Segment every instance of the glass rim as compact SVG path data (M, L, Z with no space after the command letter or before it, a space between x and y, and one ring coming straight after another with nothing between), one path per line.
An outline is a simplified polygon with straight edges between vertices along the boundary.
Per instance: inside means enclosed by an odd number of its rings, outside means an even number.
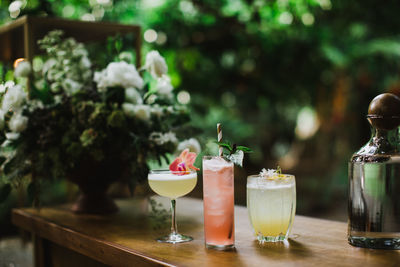
M201 158L203 159L207 159L220 158L225 159L227 161L231 162L231 160L229 160L229 158L225 156L211 155L205 155Z
M275 181L278 179L274 178L272 179L267 177L263 177L259 174L252 174L254 175L250 175L246 178L248 179L246 180L257 179L268 181ZM295 175L289 174L282 174L280 175L284 176L279 178L290 179L295 179Z
M197 171L189 169L190 170L184 171L172 171L168 169L156 169L152 170L149 170L149 174L180 174L188 174L197 173Z

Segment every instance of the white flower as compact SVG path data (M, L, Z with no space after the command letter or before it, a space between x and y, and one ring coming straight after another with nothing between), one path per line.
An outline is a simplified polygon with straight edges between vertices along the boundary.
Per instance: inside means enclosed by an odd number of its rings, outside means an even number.
M164 136L164 141L165 143L170 142L174 144L177 144L178 143L178 139L176 137L175 133L174 133L170 131L170 132L165 133Z
M194 152L197 154L199 154L201 152L201 148L200 144L197 139L193 138L191 138L186 140L185 140L179 143L178 148L177 146L177 151L181 152L182 151L186 149L189 149L190 152Z
M43 109L44 107L44 105L42 101L37 99L31 99L33 100L29 100L29 104L28 108L30 112L32 112L37 109Z
M122 108L125 114L129 117L135 117L137 118L145 121L150 119L150 107L147 105L135 105L131 103L124 103L123 105L122 103Z
M25 130L27 126L28 122L28 118L24 116L20 113L14 113L9 122L9 127L11 131L15 133L19 133Z
M46 74L51 68L57 64L57 63L56 59L52 58L49 59L44 63L42 71L43 75L47 75Z
M172 97L172 93L173 87L171 84L171 80L170 79L167 75L163 75L162 77L157 80L157 84L156 89L159 95L166 96L164 97L170 98Z
M152 132L149 137L149 140L153 142L158 145L162 145L169 142L175 144L177 144L178 141L176 137L175 133L171 132L164 133L164 134L160 132Z
M61 58L67 55L67 52L63 50L59 51L57 51L56 53L56 57L57 56Z
M142 104L143 102L143 100L139 92L134 88L126 88L125 91L125 101L126 101L133 104Z
M9 6L9 8L10 16L13 18L19 17L18 16L20 13L21 9L23 5L23 2L18 0L17 1L13 1Z
M82 56L80 63L80 67L83 69L89 69L91 66L91 62L88 57L84 56L83 58ZM84 51L86 51L85 49Z
M106 69L100 72L95 72L94 80L97 84L100 90L104 90L106 87L121 86L127 88L133 87L140 90L143 86L143 79L141 78L134 65L123 62L113 62L108 65Z
M280 174L280 170L270 169L266 170L268 169L263 168L260 173L259 175L264 178L272 178L278 176Z
M104 77L106 76L107 70L105 69L101 70L103 71L95 72L94 74L93 81L97 83L99 90L100 91L104 91L104 90L107 86L106 81Z
M128 63L132 62L133 60L132 54L128 52L125 51L121 53L120 52L119 56L118 56L121 61L124 61Z
M167 73L168 69L167 65L164 58L160 55L158 51L153 50L149 52L146 56L146 60L145 64L142 68L148 70L154 78L159 78L163 75Z
M72 95L76 93L82 89L83 85L71 79L67 78L61 81L63 82L61 83L62 87L67 93L68 95Z
M55 103L58 104L62 103L62 95L55 95L54 98Z
M158 145L162 145L163 143L163 139L162 141L163 134L160 132L152 132L149 137L149 140L152 141Z
M5 83L5 87L8 88L12 87L16 84L15 83L14 81L8 81Z
M14 73L16 77L28 77L31 72L31 65L29 61L25 61L19 62L17 66Z
M151 107L151 114L152 114L158 117L159 119L164 113L164 109L158 105L153 105L155 106Z
M14 81L8 81L3 84L0 84L0 93L4 93L6 92L8 88L13 87L15 85Z
M145 121L150 119L150 107L147 105L135 105L134 107L135 117L137 118Z
M15 86L8 88L8 89L3 98L2 105L2 107L3 111L7 111L11 109L11 110L15 111L19 110L24 101L27 97L27 95L24 91L22 87L19 85L15 85Z
M19 133L9 132L10 133L6 133L5 135L8 141L9 140L14 140L19 139L17 138L21 135Z
M76 47L76 48L72 50L72 55L75 57L80 57L85 58L85 57L87 58L88 53L86 49L85 48L82 43L76 44L75 40L72 44L72 46L76 45Z
M173 114L175 111L173 106L168 106L166 110L169 114Z
M61 85L57 82L53 82L52 84L51 82L50 89L53 93L57 93L61 91Z
M130 103L123 103L122 105L122 109L127 116L130 117L134 117L135 115L135 105L134 105Z
M19 11L22 7L23 4L22 1L16 0L18 1L13 1L9 6L9 12L12 13Z

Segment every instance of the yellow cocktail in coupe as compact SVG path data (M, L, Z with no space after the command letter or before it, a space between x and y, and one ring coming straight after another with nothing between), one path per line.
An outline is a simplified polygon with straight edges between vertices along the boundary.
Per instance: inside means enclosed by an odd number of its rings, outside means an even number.
M157 172L151 172L148 176L148 181L151 188L154 192L161 196L168 197L172 199L176 199L177 198L185 195L189 193L193 190L196 185L197 181L197 173L193 172L188 174L179 175L174 173L170 171L166 171L164 172L161 171Z
M294 220L296 205L296 200L295 177L292 175L286 175L271 171L268 175L266 170L259 175L248 176L247 185L247 205L249 216L251 222L256 236L260 243L282 241L286 240L290 232Z
M189 193L193 190L197 182L197 169L193 164L197 156L196 153L190 152L186 148L171 164L168 170L151 170L148 175L148 179L149 185L154 192L161 196L167 197L171 199L171 209L172 213L171 228L171 232L169 235L158 238L156 241L166 243L178 243L187 242L193 240L192 237L179 234L177 230L176 217L176 199Z

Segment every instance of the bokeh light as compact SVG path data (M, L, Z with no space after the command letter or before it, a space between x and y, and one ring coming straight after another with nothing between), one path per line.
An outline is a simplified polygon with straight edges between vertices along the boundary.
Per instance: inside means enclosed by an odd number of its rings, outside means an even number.
M62 12L63 16L68 17L74 16L72 15L75 13L75 9L74 6L70 5L66 5L63 9Z
M152 29L149 29L144 32L144 38L146 42L151 43L155 42L157 40L157 36L158 36L156 31Z
M162 32L158 32L157 39L156 38L156 43L159 45L163 45L165 44L167 40L167 36L166 33Z
M292 23L293 19L293 15L289 12L286 12L286 11L282 13L281 14L279 17L279 22L282 24L290 25Z
M332 4L330 0L318 0L318 2L323 10L330 10L332 8Z
M221 99L223 105L227 107L231 107L235 106L236 102L236 98L234 94L230 92L226 92L222 94Z
M44 63L42 58L40 57L35 57L32 62L32 67L35 72L41 71L43 67Z
M318 129L320 124L317 115L315 111L312 107L307 106L302 108L298 114L295 132L298 138L303 140L307 139L311 137L316 133Z
M178 93L177 98L178 102L182 104L186 104L190 103L190 94L186 91L182 91Z
M310 13L304 13L301 18L302 21L304 25L309 26L313 25L314 24L314 20L315 20L313 15Z

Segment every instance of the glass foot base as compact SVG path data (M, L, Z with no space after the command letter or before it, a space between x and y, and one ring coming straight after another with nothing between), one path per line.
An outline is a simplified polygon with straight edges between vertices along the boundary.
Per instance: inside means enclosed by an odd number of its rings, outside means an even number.
M207 244L205 245L207 249L221 250L222 251L231 250L235 249L234 244L228 245L215 245Z
M257 239L261 245L267 242L282 242L287 240L287 236L283 235L275 236L265 236L259 235L258 234Z
M163 243L174 243L172 244L179 243L188 242L193 240L193 238L189 236L182 235L177 233L173 234L170 234L170 235L158 238L157 241Z
M400 248L400 238L375 238L359 237L350 236L348 239L349 244L359 247L377 249L394 249L399 250Z

